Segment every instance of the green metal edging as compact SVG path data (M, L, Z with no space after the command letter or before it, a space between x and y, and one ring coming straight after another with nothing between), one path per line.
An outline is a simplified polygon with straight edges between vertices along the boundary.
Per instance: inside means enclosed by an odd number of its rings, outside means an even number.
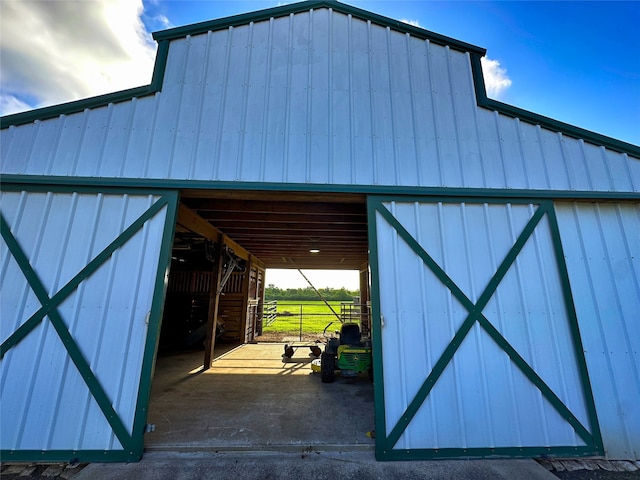
M47 191L51 188L61 189L68 186L94 189L91 191L104 191L97 188L113 188L122 191L129 189L198 190L227 190L236 191L243 190L262 191L332 193L348 193L377 196L400 195L408 199L429 197L434 201L447 201L453 198L458 201L473 202L483 199L515 203L524 203L526 199L535 201L545 199L578 201L582 200L625 201L640 201L640 191L634 192L585 191L473 188L378 185L255 182L215 181L166 179L76 177L3 174L2 179L2 188L6 190L11 184L28 185L31 191Z
M446 46L462 52L471 52L475 54L484 55L486 50L480 47L411 25L407 23L333 0L310 0L301 2L292 3L261 10L164 30L153 33L153 39L158 40L170 40L183 38L189 35L196 35L232 27L268 20L272 18L277 18L314 9L326 8L346 15L350 15L359 19L371 21L371 23L385 27L423 39L439 45Z
M119 103L142 97L149 96L161 91L169 49L169 41L159 42L151 83L146 86L142 86L106 94L78 100L65 103L0 117L0 129L6 129L10 127L31 123L37 120L44 120L54 118L63 115L67 115L81 112L87 109L102 107L112 104Z
M166 193L167 207L163 232L162 244L160 250L149 321L146 338L137 400L132 433L132 455L137 459L141 458L144 450L144 435L147 419L151 388L157 353L167 285L167 281L171 258L171 254L176 224L179 198L178 192Z
M584 357L565 265L561 278L565 303L571 328L571 333L584 396L587 406L591 431L587 430L552 390L517 352L482 313L483 310L539 223L546 214L549 223L557 225L553 203L547 200L538 201L539 206L524 228L476 303L471 302L461 290L382 203L396 201L411 203L418 201L433 203L439 201L432 198L403 198L368 197L368 212L372 277L372 310L374 342L374 376L378 385L375 389L376 406L376 431L380 432L376 440L376 457L383 460L425 458L445 458L465 456L533 456L538 450L541 454L566 455L587 455L600 454L604 451ZM576 433L587 445L583 447L530 447L466 449L423 449L394 450L395 445L418 411L466 336L476 321L508 356L514 364L541 393L561 417L569 423ZM381 315L380 311L378 250L377 239L377 212L398 235L423 261L427 266L469 313L411 402L387 437L386 418L384 412L384 391L382 370L375 365L382 364ZM509 199L499 198L495 203L531 204L529 199ZM556 256L561 248L559 233L551 237ZM491 199L474 198L472 203L491 203ZM558 261L558 268L562 271L563 258ZM452 198L440 199L440 201L455 202Z
M640 146L629 143L591 131L504 103L487 97L481 62L481 55L470 51L472 72L475 90L477 106L502 113L510 117L518 118L523 121L535 125L539 125L547 129L564 134L575 139L582 139L595 145L601 145L620 153L626 153L640 159Z
M178 192L127 191L120 194L154 195L160 197L148 208L50 299L43 284L29 263L28 258L11 232L4 217L0 212L0 231L9 251L24 274L28 284L43 306L1 344L2 357L40 323L44 317L48 316L70 357L123 448L122 450L55 450L51 451L19 450L4 450L0 452L3 459L9 458L15 461L69 461L74 458L79 458L83 461L137 461L142 457L144 441L143 437L150 391L151 380L166 288L165 280L168 268L177 212ZM158 262L158 266L143 358L138 396L131 435L112 405L105 391L75 342L57 308L79 285L109 259L113 253L143 228L145 224L166 207L162 241ZM68 193L100 193L92 188L82 188L71 190L59 186L56 191ZM29 190L28 186L12 185L4 191L18 191Z

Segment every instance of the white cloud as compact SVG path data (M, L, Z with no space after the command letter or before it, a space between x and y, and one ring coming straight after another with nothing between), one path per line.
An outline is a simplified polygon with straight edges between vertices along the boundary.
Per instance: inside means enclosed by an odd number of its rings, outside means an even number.
M413 26L422 28L418 20L401 19L400 21L404 23L406 23Z
M512 82L508 76L505 68L501 67L499 61L490 59L484 56L481 60L487 95L498 100L504 92L511 86Z
M141 22L142 0L69 1L30 1L2 0L0 61L0 105L4 108L16 103L28 104L31 108L56 104L147 84L151 81L156 45Z
M0 95L0 115L4 116L29 110L33 107L21 100L12 95L5 95L4 93Z

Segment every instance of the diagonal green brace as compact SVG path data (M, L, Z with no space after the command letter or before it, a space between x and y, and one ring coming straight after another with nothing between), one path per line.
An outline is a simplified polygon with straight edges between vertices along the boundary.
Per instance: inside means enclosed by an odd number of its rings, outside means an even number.
M378 211L398 233L401 237L447 287L463 306L468 310L469 314L451 341L435 364L432 370L405 411L387 437L387 445L389 449L393 448L416 414L453 357L466 336L495 292L498 286L546 212L546 208L538 207L499 266L475 305L437 264L432 258L413 237L385 207L381 205Z
M46 316L69 296L78 286L82 282L92 274L111 257L113 253L137 233L144 224L166 205L167 200L162 198L157 201L90 262L50 299L45 289L41 292L34 291L42 306L0 345L0 359L14 346L27 336L42 320ZM38 284L42 284L21 248L11 233L4 217L0 215L2 236L31 287Z

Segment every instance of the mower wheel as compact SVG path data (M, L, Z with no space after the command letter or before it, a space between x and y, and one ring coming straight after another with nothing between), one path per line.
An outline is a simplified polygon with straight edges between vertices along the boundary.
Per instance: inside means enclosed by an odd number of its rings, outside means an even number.
M287 344L284 348L284 357L289 358L289 359L293 357L294 353L294 351L293 347L292 347Z
M322 352L321 348L317 346L311 346L310 349L312 354L317 357L321 356Z
M334 382L335 378L335 355L325 352L323 352L321 356L321 381L324 383L330 383Z

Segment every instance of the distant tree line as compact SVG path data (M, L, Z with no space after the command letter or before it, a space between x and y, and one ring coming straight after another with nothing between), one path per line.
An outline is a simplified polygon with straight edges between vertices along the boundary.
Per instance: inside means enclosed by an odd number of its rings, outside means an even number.
M270 283L265 290L265 301L277 300L296 301L307 301L320 300L319 296L311 287L292 289L282 289ZM354 297L359 296L359 290L348 290L344 287L337 289L327 287L318 289L324 298L328 301L352 301Z

